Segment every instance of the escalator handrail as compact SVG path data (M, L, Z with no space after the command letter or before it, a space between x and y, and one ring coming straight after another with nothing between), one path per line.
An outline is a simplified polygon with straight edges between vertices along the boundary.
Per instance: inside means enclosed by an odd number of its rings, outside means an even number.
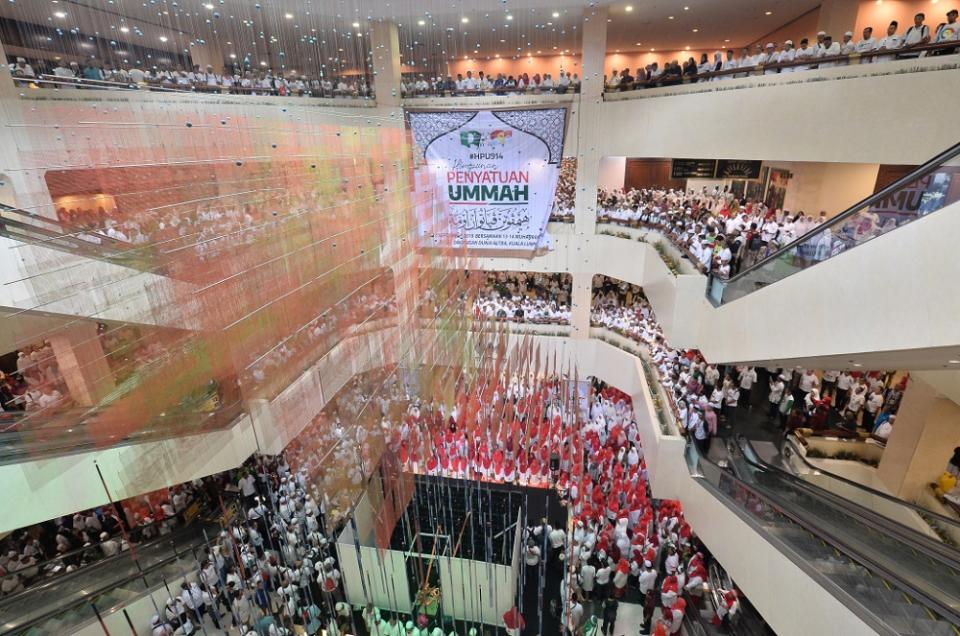
M960 142L940 153L916 169L887 186L853 205L828 220L824 223L812 229L753 265L724 281L728 285L743 278L763 266L805 243L825 229L845 222L852 215L882 200L892 193L933 172L943 164L960 155Z
M940 514L916 504L896 497L831 472L813 464L803 455L791 449L793 455L801 460L806 466L812 470L872 495L904 506L924 515L928 515L936 520L956 527L960 532L960 521ZM756 455L763 464L767 463Z
M798 476L771 465L759 458L748 441L742 435L737 437L740 444L746 444L756 460L742 452L743 458L748 464L756 469L775 474L808 493L822 500L830 501L843 508L846 512L868 524L877 524L885 532L908 544L913 548L933 558L949 562L945 564L960 572L960 552L941 541L936 540L868 508L809 482ZM896 502L901 501L891 497Z
M903 580L899 573L876 562L828 530L794 512L789 506L783 506L768 495L721 467L705 456L697 454L699 461L710 464L718 471L728 476L741 488L800 527L824 541L863 567L887 580L894 582L899 589L922 602L926 606L935 610L939 615L955 624L960 624L960 613L915 588L911 583ZM849 601L853 601L862 613L868 614L877 625L886 625L883 618L861 604L844 589L822 574L819 578L830 583L829 587L843 593ZM739 516L743 507L701 475L697 480L710 486L710 491L714 493ZM773 538L760 527L751 523L756 530L769 538ZM798 554L796 559L790 558L799 566L803 561ZM779 540L787 549L793 552L789 544ZM687 441L687 447L691 446L693 442Z
M189 538L194 536L199 525L189 524L179 527L168 535L162 535L154 539L132 544L130 549L119 552L113 556L99 559L83 567L79 567L72 572L50 578L16 593L0 599L0 610L6 608L14 601L49 588L54 585L75 578L81 574L89 574L92 568L119 561L123 557L130 558L132 551L149 549L164 543L170 544L176 552L177 541L183 542L185 536L190 544ZM98 549L102 541L66 553L60 557L55 557L38 563L30 567L40 567L66 557L92 549ZM138 529L162 524L167 520L160 520L146 526L138 526ZM188 528L194 532L187 532ZM189 549L188 545L183 549Z
M21 625L14 627L15 633L24 633L32 627L60 614L79 606L94 603L99 596L110 590L144 578L148 574L169 564L183 557L189 551L195 559L199 559L196 550L205 543L201 541L178 551L174 549L174 554L145 568L140 569L135 574L131 574L118 580L113 580L105 584L95 587L90 591L85 591L83 598L67 603L33 618Z

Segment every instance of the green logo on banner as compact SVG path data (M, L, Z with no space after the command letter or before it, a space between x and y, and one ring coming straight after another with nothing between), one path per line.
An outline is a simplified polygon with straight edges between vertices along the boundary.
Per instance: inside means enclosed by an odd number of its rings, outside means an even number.
M460 134L460 144L468 148L472 146L479 148L481 144L481 134L477 131L462 131Z

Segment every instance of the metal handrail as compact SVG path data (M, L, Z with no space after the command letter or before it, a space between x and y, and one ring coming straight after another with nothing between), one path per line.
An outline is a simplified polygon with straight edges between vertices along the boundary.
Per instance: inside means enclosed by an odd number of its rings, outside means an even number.
M870 571L890 581L895 581L897 586L955 624L960 624L960 614L954 608L943 604L924 593L919 591L911 584L902 580L899 572L885 567L864 554L830 531L796 513L791 507L781 505L772 499L769 494L759 490L730 472L723 469L706 457L697 453L699 461L709 464L716 470L722 473L735 482L737 487L742 489L801 528L824 541ZM723 491L715 487L705 476L695 476L700 482L712 486L709 490L717 495L723 502L732 501ZM885 625L883 618L856 602L860 607L882 625ZM834 584L837 590L847 592L841 587ZM733 505L743 508L738 502L733 500ZM688 441L687 446L691 446L692 442ZM853 511L852 516L858 516Z
M101 595L113 589L120 587L137 580L144 580L147 575L169 564L178 560L185 555L187 550L197 559L196 549L205 543L202 541L190 546L184 551L178 552L174 545L174 554L146 568L141 569L136 573L84 591L83 598L66 604L37 616L14 628L16 633L24 633L32 627L58 615L69 611L74 608L93 603Z
M771 262L776 260L789 251L800 246L819 234L826 228L840 224L856 213L878 202L907 185L933 172L943 164L960 155L960 142L945 150L928 161L921 166L882 189L848 208L822 224L810 230L801 236L734 276L722 282L727 286L745 277L752 272Z
M912 503L835 474L812 464L803 456L794 452L795 456L799 457L804 464L811 469L871 495L910 509L920 514L927 515L950 525L955 526L960 530L960 521L939 514ZM756 459L756 462L745 456L747 462L761 469L778 473L795 482L833 497L838 497L846 501L850 501L840 496L829 492L800 477L771 464L762 459L753 448L752 443L741 434L736 438L739 444L748 446ZM960 551L951 548L954 559L960 558ZM849 502L862 509L867 510L855 502ZM897 522L887 519L893 523Z

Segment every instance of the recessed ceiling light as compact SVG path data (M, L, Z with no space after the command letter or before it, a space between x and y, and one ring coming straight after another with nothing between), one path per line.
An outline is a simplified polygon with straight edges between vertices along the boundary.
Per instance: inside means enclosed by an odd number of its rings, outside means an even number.
M127 33L131 30L129 28L125 26L121 26L119 30L123 33Z
M212 10L214 9L214 5L211 3L207 3L202 6L208 10Z
M853 363L853 366L856 367L862 367L862 364L860 363Z
M56 11L53 15L58 18L63 19L67 17L67 13L60 11Z
M730 41L730 39L725 39L724 41L725 43L729 43Z
M772 11L769 11L769 10L765 12L765 15L770 16L768 15L772 15Z
M687 11L691 8L688 6L684 6L683 9L685 11Z
M425 20L419 20L418 23L419 26L424 26L426 24Z
M951 364L960 364L960 360L948 360L948 363Z
M650 51L653 52L655 51L655 48L650 48Z
M513 16L512 14L508 14L506 17L506 20L511 21L515 18Z
M359 22L356 22L352 23L352 25L354 28L358 28L360 27L360 23Z
M641 46L642 44L641 42L637 42L636 41L635 46Z
M698 28L694 28L693 27L692 32L696 33L700 31L699 30Z
M295 16L291 13L286 13L284 17L289 20L292 20L294 17Z
M675 16L671 15L669 16L668 17L669 20L674 20L675 18Z
M165 36L160 36L159 39L162 42L167 42L168 40L169 39Z
M267 64L265 61L261 61L260 64L260 66L264 67L268 65Z
M628 5L625 7L625 11L627 12L631 12L633 11L633 7L632 5Z
M689 51L690 50L690 46L686 46L685 49L685 50Z
M465 16L461 18L461 22L464 23L469 23L469 18Z
M232 53L228 56L232 59L236 59L237 57L237 55L233 53Z
M555 12L552 13L552 17L554 18L558 18L560 17L560 13L555 11Z

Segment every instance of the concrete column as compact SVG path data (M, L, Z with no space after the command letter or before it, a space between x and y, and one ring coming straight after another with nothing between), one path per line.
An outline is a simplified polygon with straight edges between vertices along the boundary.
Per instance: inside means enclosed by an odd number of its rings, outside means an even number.
M915 501L927 484L936 481L945 469L955 447L960 446L960 427L956 426L960 418L960 405L946 397L925 381L913 376L904 395L889 439L878 468L878 476L891 494L909 501Z
M115 388L115 383L98 336L96 324L86 322L72 325L62 329L49 338L58 366L73 399L78 405L91 406L98 404L102 398Z
M600 156L598 142L601 132L600 121L603 87L604 59L606 53L607 13L606 6L584 9L582 78L580 100L571 115L578 117L579 127L578 139L569 141L577 144L577 176L575 206L575 232L580 235L591 235L595 234L596 216L597 186Z
M818 31L823 31L832 36L834 42L842 42L842 35L848 30L853 31L855 26L860 4L859 0L822 0L818 15ZM859 39L861 35L855 33L854 38Z
M391 22L374 22L372 30L372 42L371 42L376 100L379 105L391 107L396 107L400 105L401 95L400 89L401 77L401 71L399 39L397 25Z
M592 284L593 274L585 272L574 272L572 276L571 311L571 318L572 328L571 337L581 339L589 338L591 301L592 297Z

